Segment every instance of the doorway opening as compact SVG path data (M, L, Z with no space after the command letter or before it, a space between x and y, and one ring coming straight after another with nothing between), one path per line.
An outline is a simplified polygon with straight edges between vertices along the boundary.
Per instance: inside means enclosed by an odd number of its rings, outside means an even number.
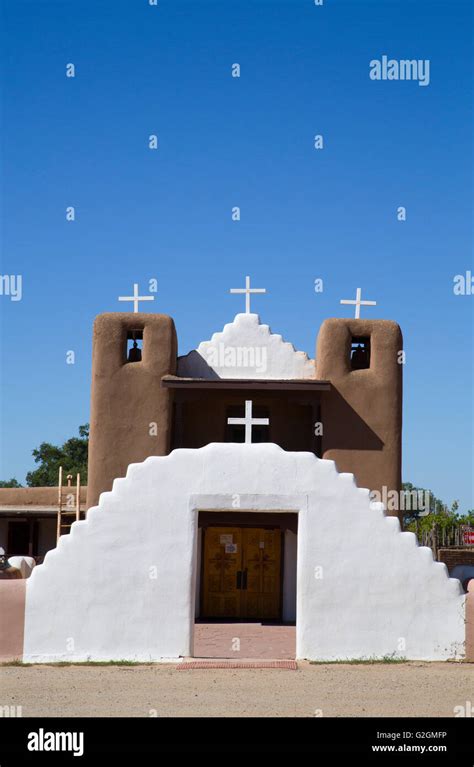
M39 528L37 519L30 518L28 519L14 520L8 521L7 544L7 556L15 556L19 555L28 556L37 556Z
M297 513L277 512L209 512L201 511L198 520L198 546L196 592L196 615L194 637L194 657L234 658L294 658L296 639L296 603Z

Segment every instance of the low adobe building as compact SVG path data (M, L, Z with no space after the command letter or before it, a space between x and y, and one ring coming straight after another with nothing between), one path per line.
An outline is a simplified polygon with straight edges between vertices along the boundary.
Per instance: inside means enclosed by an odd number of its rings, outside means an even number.
M26 556L33 557L37 563L41 563L47 552L55 547L57 542L58 488L52 487L28 487L26 488L0 488L0 546L11 556ZM75 489L64 486L62 492L62 498L64 505L68 504L70 495L75 506ZM87 487L80 487L80 513L82 517L85 513L86 509Z

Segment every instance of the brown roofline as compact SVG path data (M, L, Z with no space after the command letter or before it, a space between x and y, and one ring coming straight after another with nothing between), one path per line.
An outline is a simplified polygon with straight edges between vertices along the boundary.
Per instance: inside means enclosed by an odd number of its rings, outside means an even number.
M311 391L329 391L331 388L331 381L311 379L225 379L181 378L177 376L169 375L164 375L161 380L161 385L166 388L183 389L252 390Z

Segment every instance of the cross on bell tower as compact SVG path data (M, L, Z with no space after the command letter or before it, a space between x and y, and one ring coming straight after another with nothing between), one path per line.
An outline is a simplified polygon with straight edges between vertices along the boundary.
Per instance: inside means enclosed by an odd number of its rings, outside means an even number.
M341 304L346 304L355 305L355 319L360 319L360 308L362 305L367 306L375 306L377 302L375 301L369 301L365 300L365 301L361 299L361 288L356 288L356 299L354 300L345 299L340 301Z
M138 290L138 285L136 282L133 287L134 291L132 296L118 297L118 301L129 301L133 302L134 306L133 312L138 314L139 310L139 301L152 301L156 298L153 296L140 296Z

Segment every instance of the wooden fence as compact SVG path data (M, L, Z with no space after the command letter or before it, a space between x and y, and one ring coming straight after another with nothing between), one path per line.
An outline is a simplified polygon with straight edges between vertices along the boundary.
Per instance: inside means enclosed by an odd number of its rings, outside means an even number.
M418 523L415 523L415 531L419 541L420 545L430 547L433 551L435 558L439 548L459 548L474 549L474 528L471 527L472 532L469 538L465 533L469 530L468 526L460 526L442 527L435 525L429 530L418 530Z

